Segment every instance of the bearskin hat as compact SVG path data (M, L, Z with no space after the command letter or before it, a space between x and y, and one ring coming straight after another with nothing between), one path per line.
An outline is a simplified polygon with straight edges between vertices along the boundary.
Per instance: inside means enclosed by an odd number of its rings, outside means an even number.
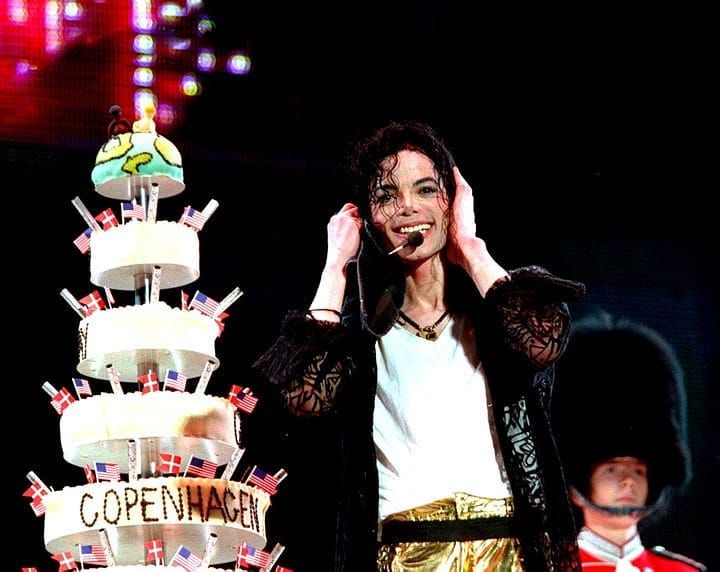
M590 471L594 464L613 457L632 456L645 460L648 466L649 493L647 505L654 505L668 487L685 485L690 476L690 457L686 442L686 405L682 370L674 351L657 332L645 326L625 320L618 320L605 313L584 319L574 324L565 354L557 361L555 383L551 405L551 421L568 483L587 496Z

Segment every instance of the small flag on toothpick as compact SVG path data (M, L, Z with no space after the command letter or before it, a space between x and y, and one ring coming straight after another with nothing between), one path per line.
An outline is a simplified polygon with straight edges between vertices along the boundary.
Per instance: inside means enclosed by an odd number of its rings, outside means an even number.
M73 243L78 249L81 253L86 254L90 249L90 240L93 230L94 229L88 228L74 240Z
M190 309L195 309L208 316L212 317L218 307L218 302L207 296L198 290L193 297L187 308Z
M62 415L65 409L73 403L75 402L75 399L66 388L62 387L58 391L48 382L44 382L41 387L51 398L51 404L58 414Z
M178 222L188 227L197 232L202 229L207 219L203 213L189 206L186 206Z
M157 373L153 371L148 372L150 373L138 377L138 382L142 383L142 394L150 393L161 390L160 389L158 381Z
M144 208L140 205L136 203L135 198L130 202L122 202L121 207L121 216L123 224L124 224L126 220L130 220L134 219L140 221L145 221L145 212Z
M202 564L201 558L191 552L189 549L182 545L180 546L170 562L170 566L179 566L190 572L196 572Z
M163 391L170 389L182 392L185 391L186 384L187 380L187 376L179 372L172 370L167 370L163 386Z
M79 300L79 303L85 306L85 315L90 316L94 312L100 310L107 308L106 307L105 303L100 294L99 291L95 290L89 294Z
M120 481L120 476L119 465L116 463L109 463L95 462L95 470L97 482L108 481L112 482L116 481Z
M59 563L58 572L69 570L78 570L77 565L72 555L72 551L69 550L64 552L56 554L52 554L51 558Z
M164 453L159 453L160 461L157 470L162 473L169 474L179 474L181 469L182 461L182 456L170 453Z
M89 380L82 378L72 378L74 388L79 399L81 399L83 395L88 396L92 396L92 391L89 384Z
M102 544L85 545L81 543L80 548L80 557L83 564L97 564L106 565L107 563L104 550Z
M22 567L21 570L21 572L37 572L37 568L33 567Z
M187 311L189 309L188 306L189 295L182 290L181 291L181 308L183 311Z
M145 548L146 552L145 563L151 563L157 565L163 565L164 563L163 541L160 539L154 539L145 542Z
M237 558L237 565L242 566L255 566L261 568L266 568L269 566L270 554L266 552L243 543L238 549Z
M248 414L252 413L257 405L258 399L252 395L252 391L248 388L243 388L242 386L232 385L229 394L228 399L234 406Z
M205 459L191 455L188 465L185 472L185 476L189 474L200 477L212 479L214 478L217 464Z
M252 484L271 495L277 494L277 487L280 481L273 475L267 473L255 465L250 471L244 482L247 484ZM285 471L282 479L288 474Z
M119 225L118 221L116 217L111 208L107 208L93 218L102 224L102 230L107 230L111 228Z

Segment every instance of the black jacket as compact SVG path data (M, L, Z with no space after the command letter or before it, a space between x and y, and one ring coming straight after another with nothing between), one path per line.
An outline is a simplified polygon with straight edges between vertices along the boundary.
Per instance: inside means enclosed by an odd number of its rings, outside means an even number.
M533 571L552 570L559 571L580 570L576 541L576 530L547 414L553 375L553 364L565 348L570 321L565 301L576 300L584 290L581 284L556 278L539 266L511 271L511 280L499 280L482 299L467 275L456 267L450 267L448 305L451 311L468 314L473 318L480 357L486 373L495 414L496 429L514 499L516 513L525 532L520 537L525 570ZM256 362L255 367L272 382L280 385L287 409L296 414L309 405L316 415L335 414L341 445L340 501L337 518L335 571L374 571L377 550L378 486L373 431L373 414L376 383L375 341L391 327L403 298L400 275L392 277L392 269L379 269L360 254L359 263L348 267L348 290L340 324L317 321L301 312L288 312L276 343Z

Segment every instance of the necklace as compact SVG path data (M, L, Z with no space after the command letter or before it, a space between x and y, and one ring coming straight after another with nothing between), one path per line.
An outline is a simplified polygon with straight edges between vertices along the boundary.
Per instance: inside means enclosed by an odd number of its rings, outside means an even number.
M438 335L436 329L448 315L448 310L445 310L441 316L431 325L422 327L405 314L402 310L399 310L399 318L403 319L400 322L401 325L408 324L416 330L416 336L429 340L436 340Z

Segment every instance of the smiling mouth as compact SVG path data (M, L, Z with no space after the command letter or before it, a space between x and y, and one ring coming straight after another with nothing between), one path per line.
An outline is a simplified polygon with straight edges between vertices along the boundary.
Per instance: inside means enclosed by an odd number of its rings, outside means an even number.
M423 234L432 227L427 223L422 223L416 225L399 227L395 232L402 234L408 234L412 232L420 232Z

